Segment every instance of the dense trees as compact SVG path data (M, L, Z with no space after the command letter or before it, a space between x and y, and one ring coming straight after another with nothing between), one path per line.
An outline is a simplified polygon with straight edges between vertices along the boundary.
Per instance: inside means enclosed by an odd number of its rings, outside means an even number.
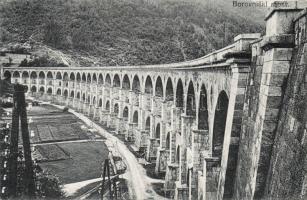
M42 170L40 166L38 164L34 164L33 170L35 175L35 194L38 199L60 199L64 197L64 193L62 190L61 182L57 176L47 171ZM24 184L25 180L24 181L25 166L23 156L23 154L20 150L18 154L17 173L17 199L29 199L25 194L26 189Z
M0 10L2 22L0 33L1 41L6 43L11 42L41 42L55 48L74 54L96 56L103 65L122 65L167 63L187 60L199 57L211 51L222 47L232 42L234 36L240 33L261 31L262 27L256 23L224 11L218 7L207 6L196 2L190 3L183 1L162 1L153 4L139 0L26 0L13 0L4 4Z

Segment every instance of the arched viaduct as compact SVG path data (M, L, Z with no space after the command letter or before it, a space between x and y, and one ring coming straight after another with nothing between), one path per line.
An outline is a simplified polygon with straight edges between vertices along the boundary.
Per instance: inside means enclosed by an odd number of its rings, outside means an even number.
M28 85L28 94L37 98L68 106L91 117L109 128L115 134L124 135L126 140L131 141L137 150L144 154L147 161L155 164L155 173L165 176L165 189L171 191L176 199L250 199L266 197L273 199L283 194L289 180L293 178L293 174L288 173L287 162L279 164L273 161L279 157L271 153L282 150L272 145L281 138L275 138L276 130L285 125L293 128L300 121L293 115L280 116L280 112L283 107L284 92L292 62L293 67L306 65L306 27L306 12L296 9L275 9L270 12L266 19L267 26L266 35L262 37L258 34L243 34L236 37L233 44L196 60L180 63L146 66L95 67L79 68L68 67L64 68L44 67L39 68L7 67L0 74L14 82ZM292 73L293 79L300 80L301 76L293 76L301 73ZM281 126L282 118L292 118ZM303 181L301 185L303 194L307 185ZM291 160L297 149L290 156L284 158ZM283 134L287 136L293 135L294 131ZM301 128L302 135L306 134L306 129ZM284 173L276 173L277 168Z
M114 130L114 134L123 134L127 140L132 141L138 150L144 153L146 160L155 164L155 173L160 174L165 174L165 189L173 191L177 199L185 199L185 197L203 193L204 187L201 179L211 179L212 182L226 176L226 170L235 170L227 168L227 161L237 162L229 157L236 157L237 149L230 146L238 146L244 95L247 77L249 61L246 57L249 53L248 44L259 37L259 34L247 34L236 36L234 44L199 59L187 62L163 65L115 67L61 68L42 67L38 68L4 68L4 76L10 76L13 82L28 85L28 94L38 98L51 101L60 104L64 104L88 115ZM205 178L203 172L204 163L208 163L210 167ZM224 186L215 184L211 193L215 194L218 188ZM225 177L231 180L235 177ZM229 153L229 149L236 150ZM232 162L230 167L235 166Z

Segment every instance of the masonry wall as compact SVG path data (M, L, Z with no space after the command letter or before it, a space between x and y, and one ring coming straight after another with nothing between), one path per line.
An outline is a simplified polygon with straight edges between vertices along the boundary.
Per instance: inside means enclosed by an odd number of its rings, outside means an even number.
M235 190L235 198L243 198L252 199L252 189L253 187L252 182L254 172L251 171L251 167L255 165L255 158L254 156L257 142L259 147L258 139L259 141L259 136L252 133L260 131L259 121L257 121L257 115L259 107L261 79L262 72L263 66L263 58L262 51L260 48L260 43L258 43L253 45L253 55L250 74L248 82L248 86L246 91L244 105L244 112L242 120L242 128L240 140L239 159L237 170L237 176Z
M275 138L273 154L271 160L271 164L266 186L266 196L270 199L282 198L289 199L307 199L307 115L307 45L306 40L295 48L294 56L292 60L290 72L284 97L282 107L282 109Z
M292 14L287 16L292 16L290 27L297 27L292 32L276 33L268 34L260 40L252 45L252 56L251 71L245 96L244 106L244 110L240 140L239 159L235 184L235 199L306 199L307 181L307 98L307 89L306 85L307 79L307 47L306 40L307 36L306 31L306 13L302 14L296 11L283 11L278 12L297 12L296 15ZM294 24L295 16L304 16L304 21L297 26L298 23ZM282 16L280 13L276 12L276 16Z

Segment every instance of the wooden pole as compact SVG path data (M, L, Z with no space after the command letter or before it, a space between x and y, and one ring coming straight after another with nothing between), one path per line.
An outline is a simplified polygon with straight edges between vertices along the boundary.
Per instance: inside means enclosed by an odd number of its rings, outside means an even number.
M30 197L34 197L35 195L35 185L33 167L31 153L30 141L29 134L28 126L26 109L25 94L25 87L21 85L17 84L15 88L15 90L18 96L17 98L18 102L17 106L19 106L19 114L21 122L21 128L23 144L24 151L25 165L24 183L26 187L26 189L25 194L29 196Z
M12 124L10 150L10 165L9 170L10 168L9 177L9 195L16 198L17 192L17 177L18 149L19 127L19 118L21 121L21 128L23 143L25 163L24 181L23 183L25 186L25 190L24 192L26 196L33 197L35 196L35 188L34 175L32 163L30 143L28 127L26 110L25 95L25 86L17 84L13 87L15 91L13 97L14 103L12 115Z

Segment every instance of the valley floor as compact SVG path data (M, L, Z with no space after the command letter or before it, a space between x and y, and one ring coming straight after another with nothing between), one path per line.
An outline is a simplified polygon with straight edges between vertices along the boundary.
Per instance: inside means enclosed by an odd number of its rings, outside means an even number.
M130 198L133 199L145 200L148 199L166 199L155 192L153 188L153 184L158 183L163 183L163 180L149 178L146 174L146 172L142 165L139 163L137 159L132 152L130 152L126 145L119 139L108 132L100 126L82 114L76 112L70 109L70 113L72 113L86 124L97 130L102 137L106 138L105 142L110 144L114 146L114 150L118 152L122 157L127 166L126 174L123 174L123 178L126 179L129 188ZM61 109L64 108L61 106L55 106Z
M68 112L63 112L63 106L51 105L48 103L41 103L37 106L29 105L28 110L29 131L31 137L32 155L42 168L58 176L63 185L63 189L68 199L95 199L99 198L98 189L100 185L101 181L102 163L108 156L109 151L116 155L120 155L127 167L126 172L119 177L124 185L128 186L129 193L124 194L130 199L137 199L141 200L150 199L166 199L155 192L154 188L158 185L163 185L164 180L151 178L146 175L146 171L142 165L132 152L128 148L124 142L87 117L70 109ZM20 146L23 141L20 139Z

